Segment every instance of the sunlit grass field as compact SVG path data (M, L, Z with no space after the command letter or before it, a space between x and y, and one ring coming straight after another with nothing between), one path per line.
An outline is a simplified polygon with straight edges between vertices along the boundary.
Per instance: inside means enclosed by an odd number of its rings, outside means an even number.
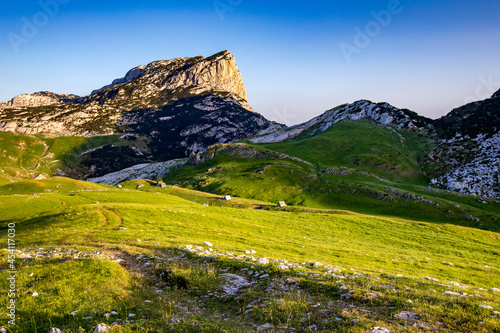
M34 258L17 260L17 312L16 327L9 325L6 309L2 308L2 325L10 332L47 332L54 326L66 332L92 332L98 323L106 323L117 332L166 332L170 331L217 332L250 332L268 323L276 331L323 331L364 332L378 325L399 332L439 331L448 332L495 332L500 330L498 315L492 311L500 311L500 301L493 288L500 288L500 235L496 232L452 224L361 214L349 211L293 207L278 210L275 203L236 198L227 203L218 196L175 187L156 188L153 181L137 181L126 183L122 189L61 178L53 178L43 181L30 181L0 186L1 236L6 245L8 223L16 223L16 249ZM252 284L232 295L224 295L225 273L245 276ZM5 249L1 256L0 298L3 305L8 303L7 254ZM402 311L417 313L421 319L413 321L394 319L393 315ZM187 245L204 247L192 253L183 250ZM269 264L260 264L250 259L269 258ZM247 275L248 269L259 273L264 278ZM290 269L277 268L285 260L290 264ZM293 278L292 287L278 287ZM138 183L146 184L142 190L135 190ZM423 277L431 277L441 282L426 281ZM311 266L310 262L319 262L324 265ZM489 305L493 310L478 306Z

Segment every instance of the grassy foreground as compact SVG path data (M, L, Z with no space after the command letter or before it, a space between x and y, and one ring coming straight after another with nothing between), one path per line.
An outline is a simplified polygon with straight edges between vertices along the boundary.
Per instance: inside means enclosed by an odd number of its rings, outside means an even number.
M1 324L9 332L47 332L54 326L66 332L93 332L98 323L108 324L112 332L248 332L254 331L297 332L369 332L376 327L386 328L392 332L500 332L498 289L500 285L500 235L495 232L455 225L358 214L352 212L291 207L280 211L271 203L242 199L224 202L217 196L175 187L160 189L145 181L129 182L122 189L59 178L41 181L30 181L0 186L0 233L5 248L0 255L0 302L7 305L10 300L7 243L9 224L15 223L16 259L16 326L9 325L8 309L3 306L0 313ZM142 190L135 190L139 183L146 185Z

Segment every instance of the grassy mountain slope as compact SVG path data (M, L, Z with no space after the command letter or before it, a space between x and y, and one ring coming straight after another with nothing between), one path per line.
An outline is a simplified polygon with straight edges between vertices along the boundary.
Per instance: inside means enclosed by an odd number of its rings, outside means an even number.
M94 137L73 137L43 138L14 134L6 132L0 132L0 184L4 184L34 178L40 175L44 176L63 175L78 179L92 176L106 168L118 170L146 161L147 157L138 158L137 154L144 154L140 151L147 151L147 146L141 138L121 138L117 135ZM107 153L105 160L96 159L104 148L114 146L114 154Z
M79 182L63 178L0 186L0 209L10 214L0 216L0 236L6 238L8 223L15 222L17 250L37 258L16 260L18 272L17 332L48 331L54 325L69 333L91 331L99 323L117 324L112 332L181 332L249 332L266 323L281 331L287 331L292 327L300 331L328 331L359 332L382 326L397 332L414 332L425 330L490 332L500 329L499 323L491 311L478 305L489 305L498 310L500 303L493 290L500 284L499 238L497 233L451 225L417 222L410 219L388 218L346 212L293 208L278 210L263 202L236 199L232 202L223 202L216 196L175 187L160 189L145 181L126 182L123 189ZM228 281L224 274L236 274L252 284L227 295ZM392 317L402 311L412 311L421 318L417 321L398 320ZM2 272L0 300L7 302L6 272ZM268 257L270 264L258 264L249 257ZM187 245L202 246L203 250L180 251ZM423 279L427 276L441 280L444 285ZM7 265L7 255L2 255L2 268ZM147 185L140 191L134 189L139 183ZM212 242L210 253L203 243ZM308 261L324 263L313 267ZM256 254L244 255L247 250L254 250ZM4 308L1 323L6 324ZM278 264L290 266L285 271ZM117 310L117 315L103 315Z
M401 130L397 131L392 128L362 121L342 121L324 132L311 137L306 134L295 140L261 145L265 148L301 158L314 164L321 169L332 167L350 167L362 171L370 172L390 180L427 184L428 180L424 177L419 163L429 146L428 139L416 133Z
M394 133L391 129L367 123L355 122L341 122L322 134L281 143L260 145L243 144L217 145L204 155L214 157L197 166L183 166L164 177L168 183L221 195L229 194L241 197L273 202L285 201L291 206L347 210L368 214L395 217L440 223L453 223L466 226L498 231L498 204L490 199L488 204L479 203L476 198L428 187L418 163L428 144L424 139L410 132Z

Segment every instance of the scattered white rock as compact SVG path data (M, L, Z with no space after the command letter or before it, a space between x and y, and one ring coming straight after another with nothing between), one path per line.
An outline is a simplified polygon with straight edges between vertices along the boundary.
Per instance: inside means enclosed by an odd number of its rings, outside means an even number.
M492 288L491 291L494 292L500 293L500 289L496 288Z
M38 297L39 296L38 292L33 292L32 295L32 297Z
M7 330L4 328L0 328L0 333L7 333Z
M270 324L266 324L262 325L257 328L257 332L265 332L272 331L274 327Z
M70 315L75 316L77 315L78 310L71 312Z
M493 307L489 305L481 304L478 306L486 309L493 310Z
M444 291L445 295L452 296L460 296L460 293L451 291L445 291L445 293Z
M269 274L262 274L264 275L260 276L260 279L268 278L269 276Z
M252 250L249 250L245 251L245 254L256 254L256 251Z
M251 285L244 277L234 274L226 273L227 274L222 274L219 276L227 281L227 283L223 287L224 292L228 295L234 295L241 289L247 287Z
M51 328L49 332L50 333L64 333L63 331L58 328ZM0 332L2 332L1 329Z
M287 270L290 268L283 263L281 263L277 265L278 268L282 270Z
M394 315L393 318L397 319L406 320L416 320L420 319L419 315L416 313L407 311L403 311L399 313Z
M313 268L319 268L323 266L323 263L318 262L314 262L313 264Z
M375 327L368 333L388 333L392 332L390 330L386 328Z
M112 314L110 315L118 315L118 312L114 311L109 312Z
M500 165L500 160L498 157L500 150L500 132L486 139L483 133L470 140L476 142L476 147L467 148L475 158L471 162L463 163L460 167L452 169L444 175L431 181L435 185L441 186L453 191L457 191L463 193L486 196L491 198L500 196L498 188L493 184L497 184ZM460 132L455 138L448 140L448 143L465 146L466 144L462 136ZM482 203L487 203L482 199L477 200ZM478 220L477 218L471 217L472 220ZM470 146L470 142L466 145Z
M450 285L456 286L463 289L469 288L468 287L459 283L452 281L450 281Z
M212 243L208 242L204 242L203 245L210 247L214 246L213 245Z
M136 316L136 314L131 313L127 315L129 316L127 317L131 318Z
M111 328L105 324L103 323L97 325L94 331L94 333L103 333L108 332Z
M440 282L439 280L431 277L424 277L424 279L429 281L436 282Z
M269 260L266 258L262 258L260 259L259 260L258 258L257 263L261 265L265 265L269 264Z

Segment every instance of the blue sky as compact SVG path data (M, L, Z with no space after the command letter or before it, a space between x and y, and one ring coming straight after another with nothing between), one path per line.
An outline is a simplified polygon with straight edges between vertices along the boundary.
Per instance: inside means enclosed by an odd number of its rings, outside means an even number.
M130 68L156 60L199 55L208 56L225 49L232 51L245 80L250 103L256 111L271 119L290 124L302 122L335 106L365 98L377 102L386 101L398 107L407 108L429 117L436 118L469 101L487 98L500 88L500 2L495 0L469 1L392 0L380 1L278 1L242 0L126 1L41 0L37 1L3 1L0 5L0 100L7 100L19 94L44 90L85 95L125 74ZM28 29L32 23L36 30Z

